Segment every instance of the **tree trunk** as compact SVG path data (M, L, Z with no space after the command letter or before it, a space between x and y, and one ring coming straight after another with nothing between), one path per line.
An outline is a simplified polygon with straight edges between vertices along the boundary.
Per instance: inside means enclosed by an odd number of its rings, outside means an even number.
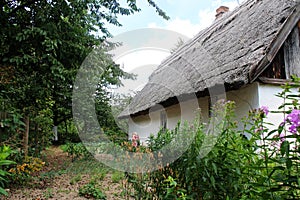
M38 123L35 123L35 140L34 138L35 144L35 156L39 155L40 151L39 153L40 150L39 145L40 144L39 139L39 127Z
M26 116L25 119L25 129L24 138L23 143L24 141L23 145L24 151L24 155L27 156L28 154L28 145L29 133L29 129L30 123L29 116Z

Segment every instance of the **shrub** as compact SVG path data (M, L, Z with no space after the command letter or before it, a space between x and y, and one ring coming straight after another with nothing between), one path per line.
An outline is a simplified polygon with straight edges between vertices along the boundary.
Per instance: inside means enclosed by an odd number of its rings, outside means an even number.
M5 189L4 190L5 185L9 180L10 173L5 170L4 167L7 166L14 164L17 164L14 161L8 160L7 159L10 155L12 152L12 151L9 146L7 146L3 145L5 146L0 146L0 196L3 195L8 195L8 194Z
M85 185L79 189L79 195L88 198L102 199L104 200L106 199L106 195L98 188L96 186L94 183L89 183Z
M175 179L170 176L164 181L166 182L165 186L166 194L164 198L162 199L179 200L184 200L188 199L186 193L185 195L186 190L181 188L180 187L176 181Z
M33 173L38 172L44 167L45 163L39 158L26 156L22 163L16 165L16 167L10 169L9 171L12 175L12 181L15 183L22 184L26 184L31 177L31 176Z
M63 151L68 153L68 155L72 158L72 162L73 161L80 158L90 158L91 156L91 154L82 143L68 143L66 144L61 146L61 147Z

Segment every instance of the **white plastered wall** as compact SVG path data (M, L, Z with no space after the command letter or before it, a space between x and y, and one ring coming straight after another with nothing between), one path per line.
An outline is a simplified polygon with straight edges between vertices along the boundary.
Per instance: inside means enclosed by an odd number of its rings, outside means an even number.
M255 82L251 84L239 89L240 90L235 90L228 92L227 93L227 99L235 102L236 107L235 111L235 115L236 115L235 119L238 123L239 130L240 129L242 129L244 125L243 124L242 119L247 116L250 110L256 109L260 107L259 100L259 83ZM247 137L249 136L248 134Z
M268 107L270 111L277 111L279 106L282 105L283 101L283 99L275 95L281 92L282 92L282 88L278 85L264 84L260 83L259 86L259 102L260 106L266 106ZM283 114L277 113L269 113L267 117L266 121L272 123L276 126L278 126L282 121L283 123L284 118ZM275 127L269 127L272 128L277 128Z
M182 102L178 104L165 108L167 115L167 129L174 129L179 121L183 122L186 121L191 122L198 116L200 111L204 122L208 122L209 108L209 97L200 97L197 101L193 100ZM236 105L236 111L237 121L240 121L240 119L248 114L249 110L260 107L259 96L259 83L254 83L246 86L238 90L231 91L226 94L227 100L235 101ZM129 137L130 139L133 132L138 133L142 142L145 142L147 138L151 134L155 134L159 131L160 127L160 110L149 113L151 115L144 115L133 118L129 120ZM239 125L241 126L241 122Z

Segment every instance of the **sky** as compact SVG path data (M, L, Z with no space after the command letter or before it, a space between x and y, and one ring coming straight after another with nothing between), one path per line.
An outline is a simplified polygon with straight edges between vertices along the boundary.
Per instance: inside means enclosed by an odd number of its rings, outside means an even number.
M170 30L178 32L190 38L197 34L201 30L206 27L207 27L214 21L217 8L222 5L227 6L232 10L244 0L154 0L160 8L165 11L170 18L170 20L165 20L156 13L154 8L148 5L147 0L137 0L137 4L142 10L138 13L128 16L120 16L119 19L120 23L124 26L120 27L116 27L112 25L107 26L109 31L115 36L124 32L142 28L161 28Z
M123 80L123 86L115 91L126 94L132 94L142 89L144 85L148 82L148 78L157 67L171 52L170 50L175 47L178 40L180 38L186 41L194 36L203 29L211 25L215 19L216 9L221 6L227 6L231 11L235 9L242 0L156 0L155 1L160 8L165 11L170 18L168 21L159 16L156 12L154 8L148 5L147 0L137 0L138 6L142 9L140 12L130 16L121 16L118 21L123 25L122 27L108 26L108 29L114 37L112 39L113 42L120 42L122 45L111 53L114 57L114 61L119 64L124 71L137 75L137 80ZM158 29L144 30L141 28L160 28ZM165 30L176 31L171 33Z

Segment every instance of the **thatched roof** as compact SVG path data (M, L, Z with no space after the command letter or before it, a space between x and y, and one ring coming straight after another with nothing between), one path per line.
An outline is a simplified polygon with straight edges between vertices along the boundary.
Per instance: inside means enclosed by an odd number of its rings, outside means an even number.
M253 82L257 77L267 66L271 62L292 29L300 19L299 2L292 0L249 0L231 12L216 21L209 27L201 32L161 63L155 71L151 75L148 82L145 86L133 99L130 105L120 114L119 118L147 113L151 107L160 104L167 106L175 103L177 98L190 94L196 94L199 96L207 95L206 90L219 84L225 84L227 90L236 89L246 84Z

